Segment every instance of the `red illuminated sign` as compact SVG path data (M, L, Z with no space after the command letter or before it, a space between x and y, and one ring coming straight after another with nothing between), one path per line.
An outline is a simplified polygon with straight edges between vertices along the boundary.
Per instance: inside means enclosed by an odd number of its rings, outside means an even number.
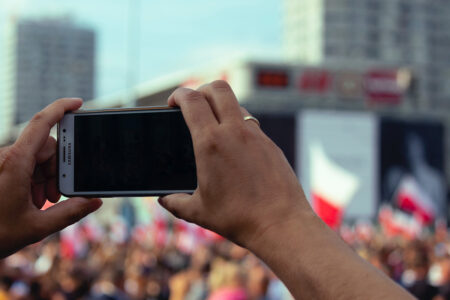
M283 88L288 87L289 83L289 76L287 71L283 70L261 70L257 72L257 83L259 87L268 87Z
M365 77L365 91L369 100L371 101L378 102L392 103L396 104L402 101L404 90L399 84L397 78L397 70L374 70L367 73Z
M331 85L332 78L328 71L324 70L314 70L305 70L301 75L299 83L299 87L302 92L308 92L323 93L328 91Z

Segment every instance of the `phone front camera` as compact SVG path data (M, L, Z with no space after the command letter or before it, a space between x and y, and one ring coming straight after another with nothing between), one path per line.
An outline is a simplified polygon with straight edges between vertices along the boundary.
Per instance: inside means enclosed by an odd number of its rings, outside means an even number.
M66 176L66 174L63 174L62 177L65 178Z
M66 129L63 129L64 134L66 131Z

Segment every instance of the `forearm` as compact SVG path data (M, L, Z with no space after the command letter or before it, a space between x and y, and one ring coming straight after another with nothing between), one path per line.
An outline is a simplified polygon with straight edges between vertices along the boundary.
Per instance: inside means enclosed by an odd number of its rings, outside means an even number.
M192 195L184 194L169 195L160 199L160 203L176 216L210 229L246 247L265 261L288 287L296 298L313 299L337 299L342 298L361 299L380 298L405 299L410 297L407 293L360 258L313 214L302 192L298 181L282 152L260 129L257 122L246 122L249 113L241 107L229 85L223 81L217 81L202 87L196 91L183 88L176 90L168 99L169 106L180 106L193 139L198 179L198 188Z
M286 285L296 299L412 299L413 297L387 277L357 255L311 211L298 214L302 216L297 219L286 220L282 223L271 227L248 247L268 265Z

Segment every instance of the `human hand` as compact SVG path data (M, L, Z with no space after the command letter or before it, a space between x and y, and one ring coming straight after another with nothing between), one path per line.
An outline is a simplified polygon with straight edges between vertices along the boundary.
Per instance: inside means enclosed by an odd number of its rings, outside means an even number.
M63 117L65 112L78 109L82 104L81 99L59 99L34 116L16 142L11 146L0 148L0 258L5 257L30 244L39 241L47 236L64 228L74 223L100 207L102 203L100 199L72 198L55 205L44 211L40 210L47 199L55 204L60 198L56 180L56 167L57 163L56 156L56 141L53 137L49 136L51 128Z
M248 115L247 111L240 107L234 93L225 81L216 81L202 87L196 91L184 88L177 89L168 99L169 106L179 106L192 135L197 169L198 187L192 195L184 194L173 194L160 198L161 205L178 217L212 230L245 247L251 248L254 241L270 228L300 217L301 212L312 211L304 195L301 187L294 173L282 152L262 131L254 121L243 121L243 116Z

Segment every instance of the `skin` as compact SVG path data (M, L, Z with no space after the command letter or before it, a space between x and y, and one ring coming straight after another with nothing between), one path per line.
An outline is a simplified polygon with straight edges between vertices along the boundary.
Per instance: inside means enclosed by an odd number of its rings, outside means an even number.
M172 194L159 199L160 204L177 217L212 230L251 251L262 259L287 286L296 299L413 299L408 293L357 255L314 214L294 173L280 149L262 132L256 122L242 120L249 113L241 108L233 92L225 81L215 81L196 90L179 88L169 97L168 105L180 107L192 136L197 167L198 187L193 194Z
M168 100L169 106L179 106L192 135L197 167L198 187L193 194L174 194L159 199L160 204L176 216L214 231L251 251L261 258L287 286L296 299L413 299L408 293L359 257L332 231L314 214L305 197L299 182L280 149L262 132L256 122L242 120L249 113L240 107L229 85L223 81L216 81L202 87L198 91L182 88L176 90ZM50 130L63 116L65 112L78 109L82 103L80 99L61 99L50 105L34 117L14 145L0 149L0 257L4 257L77 221L102 206L100 199L73 198L59 203L44 211L40 210L46 199L56 203L60 197L56 185L56 141L49 136Z
M51 128L62 118L65 112L78 109L82 104L82 99L59 99L34 116L16 142L11 146L0 148L0 259L7 256L30 244L37 242L49 235L62 229L78 221L85 216L99 208L102 203L100 199L72 198L57 204L44 211L40 210L47 199L55 204L60 200L56 179L56 142L54 138L49 136Z

